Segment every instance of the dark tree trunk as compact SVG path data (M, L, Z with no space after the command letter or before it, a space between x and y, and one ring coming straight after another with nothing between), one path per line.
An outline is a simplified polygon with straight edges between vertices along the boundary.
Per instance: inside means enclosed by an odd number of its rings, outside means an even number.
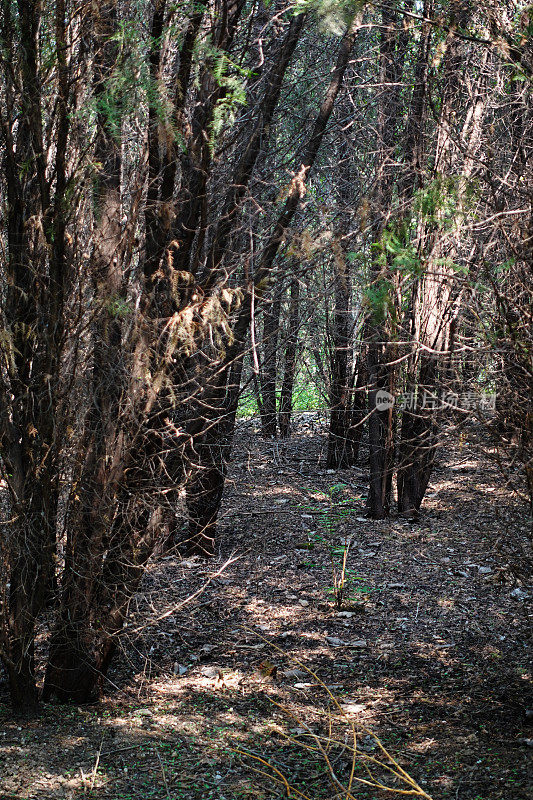
M89 395L91 399L79 456L78 489L69 509L65 563L61 592L61 604L52 637L43 693L44 700L54 696L62 701L89 702L98 697L105 638L101 623L107 612L99 607L99 598L103 588L103 561L105 552L111 553L111 528L118 487L124 469L119 416L119 405L124 382L120 316L114 313L114 305L123 294L121 255L121 155L105 109L108 102L109 81L116 66L118 46L114 38L117 28L116 2L107 2L96 12L92 21L95 51L93 90L99 109L94 159L100 167L93 180L94 249L92 281L96 308L92 327L92 368L89 372Z
M348 436L352 465L356 464L358 459L363 427L366 415L368 387L368 376L366 358L363 354L359 354L354 368L355 376L352 406L350 412L350 426L348 432Z
M10 656L13 662L6 667L10 697L14 713L18 716L35 716L39 710L38 697L35 680L35 670L33 648L33 641L25 643L21 636L11 651Z
M415 516L420 507L432 473L436 449L435 445L436 423L435 413L424 405L424 393L428 388L431 393L435 389L436 377L435 362L428 359L426 364L420 371L416 399L412 401L415 408L405 408L402 413L402 426L398 470L397 474L398 508L399 512L407 516Z
M243 359L240 355L233 363L229 363L225 372L218 378L219 389L214 381L206 396L202 397L202 406L208 404L211 410L217 409L210 424L204 426L204 432L194 434L195 446L188 469L189 475L186 485L186 499L189 518L188 554L209 557L213 555L215 547L216 525L232 448L242 369Z
M103 564L98 542L87 543L85 564L81 560L78 541L73 559L77 570L84 570L78 583L72 580L65 584L63 599L65 610L70 599L70 614L63 612L52 637L42 699L56 697L60 702L93 703L100 697L107 673L118 644L118 638L124 624L131 600L138 590L147 561L152 552L159 533L160 518L151 519L146 504L140 503L136 513L124 501L107 537L107 551ZM134 485L134 477L129 478L128 492L140 488ZM88 571L96 565L99 569L98 575ZM143 470L139 477L144 482L147 474ZM136 535L140 529L142 536Z
M278 347L282 294L281 284L275 286L273 298L270 304L265 304L263 311L263 354L262 367L260 371L261 399L260 410L262 426L262 435L266 438L277 439L277 384L278 362Z
M348 263L342 251L335 258L335 306L333 318L333 325L331 366L330 403L331 409L328 439L327 468L343 469L352 465L353 454L349 435L351 418L351 389L348 376L351 339L351 324L350 307L351 285Z
M355 177L351 167L352 155L346 141L339 148L339 163L337 173L338 212L341 221L332 243L334 275L334 306L331 332L328 336L330 369L329 397L330 409L330 421L328 437L327 466L334 469L350 467L353 463L353 443L351 433L353 390L353 356L352 352L354 329L351 311L352 278L350 270L351 266L346 250L346 243L349 239L354 213L354 193ZM350 113L344 108L345 115Z
M213 557L215 550L215 543L217 519L223 492L226 474L225 447L221 436L220 441L216 441L212 444L202 444L197 447L197 461L194 468L194 474L186 485L186 497L189 525L189 537L187 543L187 551L189 555L198 555L205 558Z
M394 394L396 372L393 366L394 310L397 298L392 295L394 286L384 252L385 263L373 262L372 267L372 288L378 292L386 292L387 300L375 308L367 321L363 337L367 350L370 469L369 493L367 503L368 515L379 520L388 515L390 509L392 478L394 463L394 428L395 416L393 406L383 407L387 398L385 393ZM394 150L399 119L398 115L399 99L398 85L403 71L406 49L405 35L398 33L398 17L395 10L383 7L382 14L383 25L380 36L380 78L384 88L378 114L378 129L380 144L376 165L377 177L375 204L378 210L373 236L374 244L379 247L389 218L393 188Z
M291 281L290 292L290 303L285 355L284 373L281 391L279 410L279 430L281 438L289 438L291 431L291 422L294 386L297 360L300 311L299 307L300 291L300 280L295 276Z
M63 309L66 278L65 249L65 151L69 128L65 67L58 67L58 97L54 195L51 199L43 125L41 78L39 70L39 31L42 6L38 3L18 3L18 25L12 18L15 7L5 1L0 17L4 72L3 100L7 108L7 119L2 115L1 133L6 185L7 255L2 296L4 326L9 333L9 349L2 345L3 366L0 378L0 446L3 474L9 488L12 519L6 525L2 558L6 559L7 574L0 604L0 653L7 673L13 705L19 713L34 712L37 702L33 657L36 619L46 602L54 599L56 522L59 487L59 454L64 426L57 410L64 326ZM64 5L56 3L56 56L63 55L65 28ZM19 36L19 52L15 55L14 32Z
M415 344L408 361L407 390L407 407L403 410L397 474L398 508L401 513L414 516L419 510L431 476L435 458L438 430L442 420L442 411L438 408L443 390L450 375L449 368L454 350L453 333L458 311L454 306L453 288L456 281L453 271L449 267L438 265L443 255L441 244L434 231L425 235L428 265L426 274L415 285L411 302L411 335ZM449 132L453 129L456 102L461 92L461 71L463 67L460 54L461 43L455 40L450 43L444 67L444 81L439 134L437 138L435 168L437 174L452 170L452 162L457 160L458 154ZM417 65L406 142L406 163L413 165L412 185L419 179L416 172L422 145L418 131L422 131L423 96L428 57L426 40L430 33L426 33L420 41ZM470 132L463 131L463 144L466 155L463 165L463 173L466 177L471 171L478 142L483 105L474 96ZM454 7L460 14L459 24L465 28L469 13L468 3ZM448 242L446 258L453 259L453 248L458 245L452 239ZM403 199L412 200L412 193L407 190ZM426 345L431 352L419 351L420 345Z
M209 57L210 62L202 71L200 78L200 86L192 117L190 133L186 134L188 141L181 158L181 177L178 210L169 232L168 241L174 239L179 244L174 257L174 269L182 271L190 271L196 275L204 242L207 224L207 186L212 166L211 128L217 103L223 99L226 91L223 85L215 78L212 57ZM245 5L244 0L222 0L220 14L216 16L210 34L211 43L219 52L227 52L231 47L239 21Z
M211 286L221 278L220 268L223 261L229 239L238 219L238 213L262 148L270 129L279 100L285 75L292 58L305 22L306 14L301 14L292 18L286 35L280 47L277 59L267 78L267 87L264 95L258 103L259 113L241 158L238 163L231 186L224 200L224 204L211 246L207 262L209 273L206 287Z

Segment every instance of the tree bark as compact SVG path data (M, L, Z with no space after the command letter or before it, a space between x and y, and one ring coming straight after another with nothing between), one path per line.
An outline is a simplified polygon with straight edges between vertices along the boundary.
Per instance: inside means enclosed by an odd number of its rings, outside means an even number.
M271 302L263 306L263 358L260 373L261 398L260 411L262 426L262 434L264 438L277 439L277 388L278 366L278 348L282 295L281 282L275 286Z
M426 274L415 284L411 301L411 337L415 343L407 365L407 407L403 410L397 474L398 508L401 514L415 516L419 510L431 476L436 454L438 432L442 419L442 393L451 389L449 368L453 354L453 330L458 312L455 296L456 275L443 258L443 236L437 231L425 230L423 256L427 262ZM450 42L444 65L444 86L435 156L435 178L458 168L454 126L456 114L455 106L461 91L461 42L455 39ZM467 119L471 121L459 136L465 152L461 179L457 188L457 208L460 213L464 181L471 175L479 142L484 105L476 92ZM422 128L423 101L420 90L415 83L411 105L412 129ZM416 74L423 80L427 70L427 49L423 35L420 44ZM413 133L406 141L407 160L415 165L420 147ZM455 5L453 9L461 26L465 26L469 16L469 3ZM446 245L446 259L451 259L459 244L456 233L449 233ZM431 221L421 220L421 226L432 226ZM413 198L406 192L406 201ZM417 177L413 174L413 185Z
M394 436L395 414L393 405L384 408L382 401L394 394L396 373L392 365L394 348L393 342L397 299L387 260L387 254L384 248L381 263L376 260L372 263L372 281L370 290L376 293L377 302L365 326L364 338L367 354L368 397L369 419L370 476L367 509L369 516L377 520L389 515L391 497L392 473L394 463ZM390 215L393 186L394 149L398 124L399 93L398 89L406 53L406 43L402 34L397 31L398 19L396 11L383 7L380 43L380 80L384 87L378 117L379 150L376 163L377 175L375 201L377 212L373 237L374 245L379 247Z
M89 394L91 401L85 424L77 498L71 505L68 521L65 565L63 575L60 610L52 636L43 692L46 701L54 695L63 701L71 699L81 703L96 699L101 670L101 637L96 619L104 615L97 605L103 582L103 557L109 546L114 508L123 468L121 449L123 441L120 431L119 406L124 384L120 304L123 299L121 256L121 155L107 109L110 80L116 67L118 51L115 37L118 24L116 2L109 0L102 4L92 19L95 51L93 89L98 109L95 160L99 167L93 182L93 233L95 245L92 262L93 291L96 309L92 329L92 368L89 373Z
M7 198L7 255L2 303L6 336L2 343L2 375L0 379L0 431L1 467L11 498L11 520L6 527L7 584L1 588L0 655L7 671L12 702L17 712L33 713L37 706L33 653L36 619L46 602L52 600L55 583L55 545L59 479L59 454L64 430L57 409L64 326L63 309L66 278L65 241L65 153L69 124L66 108L68 96L64 66L65 8L60 1L56 6L56 56L58 60L58 90L55 192L52 196L47 169L42 107L42 87L39 69L39 28L41 20L41 3L20 1L15 5L3 2L1 28L6 115L0 114ZM18 50L15 54L15 30L18 37ZM17 26L12 15L18 13Z
M351 388L349 384L349 358L351 343L351 322L350 307L351 291L350 268L340 244L338 242L334 260L335 276L335 304L332 328L332 338L330 402L331 410L328 438L327 467L334 469L344 469L352 465L353 456L349 434L351 418Z
M293 400L293 395L298 349L298 338L300 318L300 281L298 277L293 277L290 288L290 303L285 352L284 374L282 384L279 408L279 430L281 438L288 438L291 433L291 423Z
M199 414L200 433L193 424L189 430L195 442L194 452L190 454L188 469L189 476L185 486L187 507L189 518L188 554L209 557L214 554L215 547L216 525L232 448L243 360L240 354L212 383L208 392L202 395ZM205 405L210 407L210 424L205 424Z

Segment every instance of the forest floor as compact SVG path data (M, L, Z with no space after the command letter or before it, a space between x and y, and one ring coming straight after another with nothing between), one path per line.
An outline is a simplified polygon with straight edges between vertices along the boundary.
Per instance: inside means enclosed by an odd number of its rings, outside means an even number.
M531 797L533 728L531 670L531 582L526 545L527 512L505 486L496 468L465 441L452 449L442 448L421 517L415 523L395 516L381 523L364 519L367 477L364 469L331 472L325 469L325 428L318 414L299 415L297 434L285 444L266 442L258 435L256 419L240 423L219 525L219 553L209 563L170 555L152 564L128 622L123 652L112 673L104 702L81 708L45 704L41 719L22 724L11 719L6 706L0 705L0 800L36 798L267 800L288 796L280 775L311 800L350 796L332 787L324 757L315 747L319 741L340 784L349 786L353 728L360 730L353 777L369 779L362 764L370 764L375 777L384 773L368 759L386 758L371 732L431 797L458 800L524 800ZM347 595L340 612L333 605L331 592L349 539ZM363 799L394 796L354 782L351 796ZM178 604L208 582L207 587L183 607ZM209 580L232 555L236 558L218 577Z

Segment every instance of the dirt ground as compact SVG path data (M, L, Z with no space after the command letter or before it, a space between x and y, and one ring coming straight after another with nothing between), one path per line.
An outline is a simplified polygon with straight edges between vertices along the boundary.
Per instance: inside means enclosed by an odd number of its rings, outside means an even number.
M22 724L11 719L7 705L0 704L0 798L152 798L234 800L287 798L285 780L309 800L393 797L354 779L375 780L385 775L375 761L387 760L373 733L407 773L435 800L525 800L532 797L533 703L531 680L531 555L527 545L527 510L506 487L496 468L465 439L452 449L442 448L421 517L413 522L394 516L383 522L365 520L366 469L330 472L324 468L325 425L318 414L299 415L297 435L284 444L262 441L255 420L240 423L220 520L219 551L209 563L172 554L152 565L130 615L122 653L110 677L105 701L82 708L45 705L41 719ZM341 609L334 608L334 590L348 541L347 584ZM355 761L352 754L354 728L359 733ZM402 788L399 779L389 773L390 788ZM208 584L185 606L179 603ZM217 578L212 575L233 558Z

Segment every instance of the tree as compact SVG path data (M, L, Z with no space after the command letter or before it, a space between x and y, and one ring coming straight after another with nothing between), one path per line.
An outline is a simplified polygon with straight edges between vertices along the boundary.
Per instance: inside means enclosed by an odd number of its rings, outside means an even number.
M0 24L2 196L0 290L0 469L7 488L0 535L0 652L15 708L36 710L34 642L45 606L54 617L43 696L82 702L98 697L145 567L163 538L178 548L184 512L189 526L187 549L203 557L215 553L217 524L247 357L260 353L264 431L271 437L289 435L297 365L310 355L330 412L328 466L349 468L356 460L364 426L368 420L370 483L368 513L381 519L392 509L392 475L396 468L399 511L411 515L421 507L443 428L443 408L430 408L426 398L458 397L461 385L501 391L494 418L479 413L509 478L519 462L531 497L533 493L531 406L531 125L529 13L507 18L502 5L482 10L460 0L440 4L403 2L381 7L270 6L238 0L213 0L179 7L161 0L91 2L3 0ZM402 391L414 399L411 408L394 404ZM456 407L446 414L457 422L467 409Z
M100 692L133 596L163 526L175 523L180 489L186 488L193 549L210 552L229 452L253 292L260 299L270 279L276 256L302 197L339 90L359 24L360 14L343 39L328 89L277 221L267 222L261 260L252 276L242 271L248 249L231 250L239 240L238 222L259 156L263 154L288 71L306 16L260 11L269 31L267 64L256 73L241 66L254 55L240 19L257 11L230 0L186 10L174 37L176 9L156 0L136 12L111 0L98 6L57 1L50 7L35 1L13 5L5 0L2 24L2 90L6 103L1 122L7 208L2 303L1 466L11 494L11 520L2 530L2 591L0 655L9 677L14 706L32 710L37 702L33 650L37 618L49 597L56 606L43 696L85 702ZM247 94L254 99L251 119L241 111ZM231 156L224 165L214 156L225 146ZM224 212L217 225L212 224L222 195ZM58 568L61 592L50 598ZM286 31L280 44L275 40L279 25ZM149 14L149 30L141 23L144 12ZM61 489L61 475L68 475L67 488Z

